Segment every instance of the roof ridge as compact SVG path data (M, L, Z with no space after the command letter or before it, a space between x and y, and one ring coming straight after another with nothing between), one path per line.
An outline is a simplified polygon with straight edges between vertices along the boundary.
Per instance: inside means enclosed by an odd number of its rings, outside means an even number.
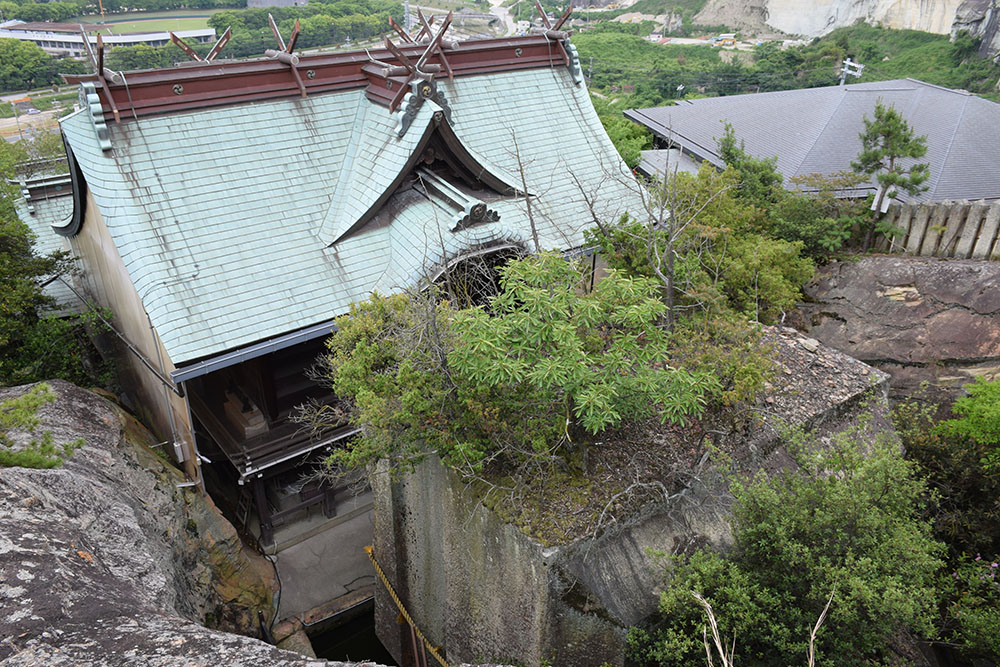
M363 142L359 140L348 141L348 148L339 169L335 187L330 197L327 212L315 233L324 245L330 242L326 238L339 236L353 221L343 219L344 207L339 205L344 197L348 194L353 184L352 172L359 149ZM370 105L363 94L358 94L354 118L351 128L351 137L361 137Z
M972 93L963 89L954 89L922 81L911 77L907 77L906 80L920 84L926 87L941 90L950 93L952 93L970 97L976 96Z
M801 159L795 168L795 175L798 177L800 169L815 149L820 139L824 134L846 99L847 91L846 86L836 86L843 91L837 104L833 106L826 120L813 138L812 143L807 151L806 150ZM805 91L811 89L801 89Z
M937 189L946 170L945 168L948 162L955 139L962 124L962 121L971 96L965 99L961 110L957 115L953 130L944 153L942 168L938 170L938 174L933 176L935 185L927 190L932 196L936 195Z

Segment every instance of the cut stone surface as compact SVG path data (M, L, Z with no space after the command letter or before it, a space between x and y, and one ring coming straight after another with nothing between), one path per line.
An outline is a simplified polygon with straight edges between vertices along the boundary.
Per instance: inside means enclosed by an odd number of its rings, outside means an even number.
M981 376L989 380L1000 376L1000 262L889 256L871 256L852 262L834 262L820 269L813 282L804 289L808 302L800 306L808 334L829 345L890 373L893 397L912 395L925 380L933 385L932 397L947 403L959 394L961 386Z
M662 572L650 550L670 554L704 545L723 550L733 543L729 524L731 500L727 481L708 454L681 486L661 477L641 482L671 484L669 498L664 494L601 526L599 531L547 547L512 524L503 522L458 476L435 460L427 461L397 482L382 469L371 477L376 506L375 551L383 569L417 623L432 642L444 645L450 660L516 660L520 664L548 664L581 667L623 663L626 628L655 611ZM800 336L795 330L768 328L762 341L776 365L775 373L759 401L747 407L755 419L712 420L712 442L745 469L775 471L795 464L783 445L789 427L803 429L821 441L852 428L864 439L891 430L885 416L888 376L840 352ZM398 610L383 589L376 588L376 629L381 641L401 664L407 664L409 636L397 622Z

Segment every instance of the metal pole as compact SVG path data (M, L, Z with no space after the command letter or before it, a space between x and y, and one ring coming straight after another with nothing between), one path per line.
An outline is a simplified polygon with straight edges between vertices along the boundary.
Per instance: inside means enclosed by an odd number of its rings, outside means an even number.
M11 103L15 118L18 130L18 135L19 133L20 140L24 141L23 133L20 125L19 120L18 110L16 102L11 101Z

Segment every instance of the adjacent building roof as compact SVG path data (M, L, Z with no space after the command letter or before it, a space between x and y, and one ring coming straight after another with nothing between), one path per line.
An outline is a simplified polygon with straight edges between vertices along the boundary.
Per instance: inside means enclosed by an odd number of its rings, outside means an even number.
M696 158L722 167L716 142L723 135L725 122L731 123L738 138L744 141L747 152L759 158L777 156L777 167L788 183L790 177L850 170L850 163L860 153L864 117L872 118L876 101L892 106L902 114L917 135L926 135L928 150L922 161L930 162L929 190L913 198L901 192L897 198L902 201L1000 199L1000 133L1000 105L963 91L947 89L912 79L899 80L682 101L675 106L625 111L625 116L648 127L658 136Z
M223 63L128 75L130 98L108 81L98 82L118 100L91 94L86 108L62 121L63 134L170 359L179 367L327 321L377 290L388 293L414 284L450 259L488 247L515 245L532 250L532 223L544 249L580 247L583 230L593 222L590 200L599 216L616 216L636 202L629 176L594 112L570 46L564 63L561 43L533 37L460 45L449 58L456 77L434 80L440 94L416 104L416 88L392 113L380 95L399 91L389 76L373 91L361 68L371 65L365 52L339 55L329 71L320 68L332 57L302 58L298 83L287 63ZM475 187L420 170L422 165L440 157L482 182ZM473 49L480 49L489 65L475 70ZM372 55L388 61L393 56L383 49ZM258 87L232 77L254 76ZM524 201L523 189L531 198L531 214ZM532 52L547 58L531 64Z
M54 174L31 178L21 183L21 198L15 202L15 207L20 219L25 222L35 237L34 248L36 253L44 255L59 251L70 251L68 240L53 233L52 226L64 224L66 220L72 216L74 206L70 176ZM55 300L56 306L54 313L60 315L83 312L84 305L61 280L47 280L43 289L44 293Z

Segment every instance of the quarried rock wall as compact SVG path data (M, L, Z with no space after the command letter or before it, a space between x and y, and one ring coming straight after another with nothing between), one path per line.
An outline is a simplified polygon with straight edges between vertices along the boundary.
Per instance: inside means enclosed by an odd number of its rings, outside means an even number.
M731 544L729 521L730 496L725 476L711 465L668 500L648 504L595 537L586 535L567 544L547 548L486 508L454 472L432 459L397 481L381 468L371 477L376 509L375 552L389 580L430 642L444 646L449 662L495 662L536 665L544 663L580 667L623 663L626 628L654 612L662 573L650 550L671 553L706 544L722 550ZM822 438L859 425L863 413L874 414L864 430L866 437L889 428L883 414L887 375L790 330L770 330L764 337L778 366L767 393L753 409L762 419L721 436L716 444L735 455L746 469L776 470L794 464L781 445L786 427L799 426ZM409 664L410 638L407 626L398 623L398 610L384 590L376 593L376 629L379 637L400 664Z
M805 292L808 302L800 306L808 333L827 344L892 374L892 395L900 399L918 393L925 381L933 390L931 398L948 403L960 394L961 387L979 377L994 379L1000 377L1000 262L896 256L871 256L848 262L834 262L820 269Z

